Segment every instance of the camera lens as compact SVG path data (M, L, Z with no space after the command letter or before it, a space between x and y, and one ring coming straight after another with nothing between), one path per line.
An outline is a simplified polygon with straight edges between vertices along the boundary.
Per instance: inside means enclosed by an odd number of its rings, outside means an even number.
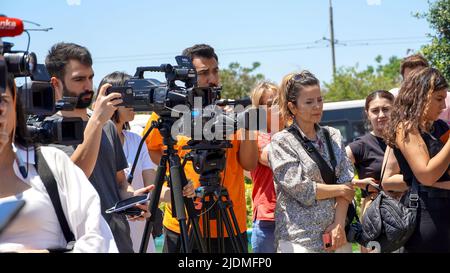
M16 52L12 53L5 53L4 55L8 68L8 72L12 73L16 77L24 77L31 76L36 68L37 63L37 59L35 53L31 52L32 53L22 52Z

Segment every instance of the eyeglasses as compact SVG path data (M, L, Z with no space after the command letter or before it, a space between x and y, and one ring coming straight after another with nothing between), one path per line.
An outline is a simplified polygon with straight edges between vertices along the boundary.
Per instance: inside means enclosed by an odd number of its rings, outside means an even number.
M302 81L303 78L304 80L304 76L301 74L295 74L294 76L289 79L286 88L287 86L286 90L290 90L295 83L298 82Z

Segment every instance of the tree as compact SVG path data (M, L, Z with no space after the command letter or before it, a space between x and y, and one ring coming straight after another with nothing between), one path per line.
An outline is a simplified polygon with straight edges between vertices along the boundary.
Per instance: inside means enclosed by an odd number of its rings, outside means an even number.
M343 67L339 68L333 80L329 83L324 82L325 90L325 101L338 101L347 100L364 99L367 95L373 91L381 89L388 90L397 86L400 84L401 79L399 71L401 59L394 56L390 58L387 64L382 64L382 57L380 56L375 57L376 66L367 66L367 68L361 71L358 70L358 64L351 67Z
M222 91L222 98L236 99L244 97L249 96L252 89L256 84L264 79L264 75L259 73L255 75L252 73L260 66L260 62L254 62L250 68L242 67L239 63L235 62L234 63L230 63L228 68L220 71L220 77L223 88Z
M436 32L434 35L428 33L428 36L432 39L431 44L423 46L421 50L424 55L431 63L434 66L443 73L447 80L450 80L450 0L438 0L433 2L428 1L430 8L428 13L416 14L416 17L421 18L426 18L430 25Z

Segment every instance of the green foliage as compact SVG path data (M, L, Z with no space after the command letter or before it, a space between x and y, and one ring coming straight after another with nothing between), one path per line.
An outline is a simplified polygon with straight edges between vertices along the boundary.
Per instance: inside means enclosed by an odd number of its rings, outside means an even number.
M244 97L249 96L252 89L256 84L264 79L264 75L259 73L257 74L252 73L260 66L260 62L254 62L251 67L242 67L239 63L235 62L234 63L230 63L228 68L220 70L220 77L223 88L222 91L222 98L236 99Z
M436 31L436 33L427 35L432 39L431 44L423 46L421 50L424 55L431 63L434 66L444 74L447 80L450 80L450 0L438 0L433 2L428 1L430 7L429 12L421 14L416 14L416 17L421 18L425 18L430 23L430 27Z
M253 218L252 213L253 215L252 202L252 191L253 187L252 180L246 177L245 178L245 194L246 200L247 220L247 228L251 228L252 226L252 222Z
M343 67L339 68L333 80L329 83L324 82L325 90L325 101L338 101L347 100L364 99L367 95L373 91L380 89L388 90L399 85L401 80L399 72L401 59L394 56L390 57L387 64L382 64L382 57L380 55L375 58L376 66L367 66L367 68L363 70L358 70L358 65L350 67Z

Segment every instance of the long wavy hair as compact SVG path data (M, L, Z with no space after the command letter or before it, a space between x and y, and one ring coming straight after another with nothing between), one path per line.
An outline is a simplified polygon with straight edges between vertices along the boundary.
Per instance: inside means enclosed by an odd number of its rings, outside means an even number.
M448 88L448 83L440 72L434 68L425 68L421 70L412 72L411 76L404 81L396 98L392 110L389 124L386 128L384 136L388 145L392 147L396 147L396 140L399 128L402 128L403 134L403 139L407 139L409 133L416 132L425 131L429 129L433 121L429 120L425 118L429 109L432 95L434 92L443 90Z

